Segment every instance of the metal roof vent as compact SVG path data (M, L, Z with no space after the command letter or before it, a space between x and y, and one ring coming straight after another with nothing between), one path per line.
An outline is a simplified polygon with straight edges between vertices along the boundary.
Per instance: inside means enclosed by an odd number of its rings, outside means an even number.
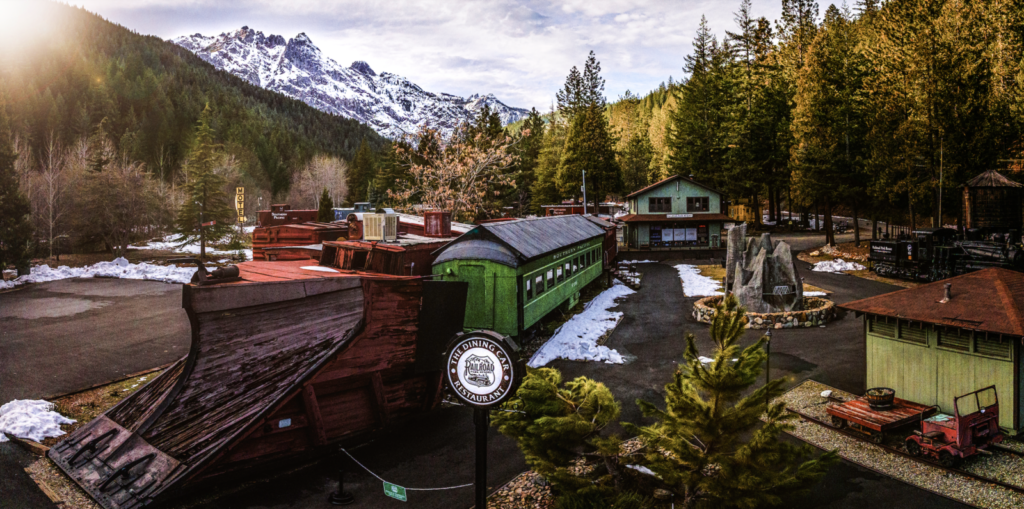
M364 228L363 237L365 240L388 241L393 241L397 240L398 226L398 214L364 214L363 218Z
M950 283L945 283L944 286L944 298L940 301L938 302L943 303L947 303L950 301L951 297L951 288L952 284Z

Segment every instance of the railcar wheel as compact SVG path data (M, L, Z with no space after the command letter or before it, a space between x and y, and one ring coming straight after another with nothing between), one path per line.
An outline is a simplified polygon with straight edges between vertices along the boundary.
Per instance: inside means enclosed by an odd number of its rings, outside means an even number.
M846 427L847 423L845 419L832 415L831 420L832 426L838 429L842 429Z
M913 440L908 440L906 443L906 449L909 454L913 456L920 456L922 451L921 447L919 443Z
M939 463L944 467L949 468L955 468L958 462L958 457L949 452L944 450L939 452Z

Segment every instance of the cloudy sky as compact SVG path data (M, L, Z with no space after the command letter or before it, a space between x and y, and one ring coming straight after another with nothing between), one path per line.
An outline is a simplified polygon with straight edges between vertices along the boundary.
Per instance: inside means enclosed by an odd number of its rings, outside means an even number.
M375 71L402 74L428 91L458 94L493 93L507 104L547 111L572 65L582 66L589 51L593 49L602 65L608 98L615 99L628 89L643 95L671 76L678 80L683 74L681 68L702 14L707 16L713 31L720 36L727 30L734 30L733 16L740 0L568 0L557 2L522 0L453 1L449 0L328 1L306 0L251 0L244 2L199 0L72 0L70 4L79 5L138 32L168 39L187 34L214 35L246 26L271 34L283 35L286 39L304 31L324 54L345 65L357 60L367 61ZM753 0L753 14L775 20L780 10L780 0Z

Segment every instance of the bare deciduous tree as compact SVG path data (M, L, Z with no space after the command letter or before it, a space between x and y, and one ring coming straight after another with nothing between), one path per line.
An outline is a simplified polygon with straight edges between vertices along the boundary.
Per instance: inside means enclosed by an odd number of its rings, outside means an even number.
M80 211L80 229L91 232L100 237L116 256L124 256L130 243L145 239L148 228L159 215L161 205L156 183L146 170L143 163L130 161L124 156L107 165L102 171L88 173L82 188L85 199Z
M499 187L508 186L515 187L514 179L506 171L518 162L518 157L511 149L515 142L508 136L485 143L480 139L468 139L464 125L453 132L451 136L436 149L414 152L400 147L396 150L399 157L408 166L411 177L407 182L400 182L398 190L387 192L390 198L403 202L408 206L422 204L433 209L451 211L454 220L472 221L476 213L483 210L487 193L496 193ZM421 132L421 136L427 136L432 133Z
M313 209L317 207L323 189L327 189L333 203L342 203L347 193L346 176L348 172L348 166L344 161L338 158L325 155L317 155L312 158L302 169L294 173L289 202L296 208Z

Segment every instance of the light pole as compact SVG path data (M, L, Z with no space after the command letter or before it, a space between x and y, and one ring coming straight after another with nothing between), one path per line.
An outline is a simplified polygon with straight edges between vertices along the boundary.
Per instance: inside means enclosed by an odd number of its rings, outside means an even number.
M581 189L583 193L583 215L586 215L587 211L586 185L585 178L585 170L582 170L582 184Z
M767 354L766 359L766 390L768 384L770 380L770 347L772 335L772 329L767 329L764 335L766 342L766 350ZM768 406L770 403L770 395L766 392L766 412Z

